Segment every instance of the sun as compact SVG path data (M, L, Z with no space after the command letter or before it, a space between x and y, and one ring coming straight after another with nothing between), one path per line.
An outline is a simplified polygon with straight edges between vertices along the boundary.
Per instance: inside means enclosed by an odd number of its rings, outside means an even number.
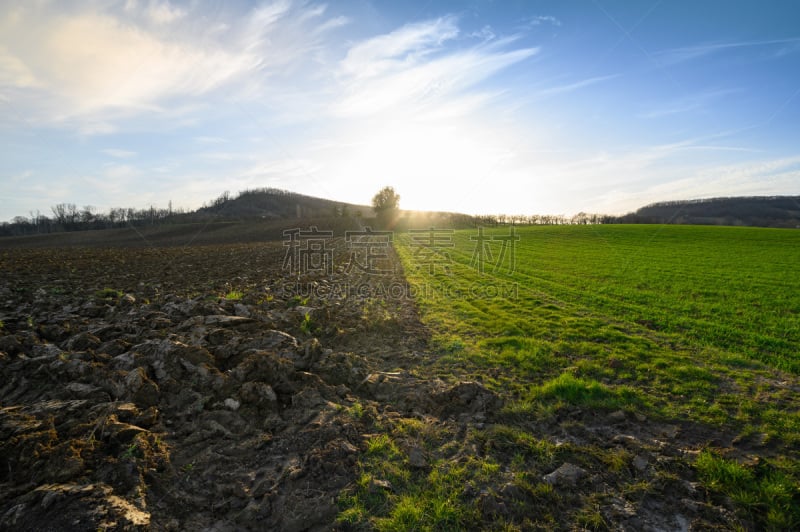
M486 212L487 189L493 188L492 182L514 154L488 133L464 121L445 122L407 119L396 119L351 133L345 149L341 152L335 171L337 181L354 193L370 186L372 194L385 185L393 185L401 196L401 207L405 209L471 212Z

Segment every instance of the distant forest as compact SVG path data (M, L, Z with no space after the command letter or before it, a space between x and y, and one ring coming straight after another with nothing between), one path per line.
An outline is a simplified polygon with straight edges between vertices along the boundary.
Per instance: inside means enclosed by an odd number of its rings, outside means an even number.
M70 203L63 203L51 207L51 215L31 212L29 217L17 216L12 221L0 223L0 236L15 236L58 232L220 221L345 218L369 219L374 215L370 207L317 198L275 188L258 188L240 192L235 196L227 192L196 210L173 209L171 201L167 208L113 208L106 212L98 212L90 206L80 207ZM462 227L481 225L654 224L677 224L751 226L786 228L800 228L800 196L778 196L774 197L741 197L662 202L651 204L622 216L582 213L569 217L561 215L493 215L471 216L454 213L414 213L402 210L403 217L418 216L445 226Z
M367 207L317 198L275 188L260 188L243 191L234 196L228 191L194 211L179 208L173 209L171 200L167 208L150 207L142 209L130 208L112 208L107 212L99 212L91 206L80 207L71 203L62 203L51 207L51 217L40 212L30 213L29 217L17 216L10 222L0 223L0 236L13 236L59 232L192 223L203 223L211 221L233 221L253 219L265 219L270 220L353 216L369 216L371 209Z
M643 223L709 225L749 226L785 228L800 228L800 196L775 196L771 197L737 197L665 202L656 203L643 207L632 213L614 219L613 223Z

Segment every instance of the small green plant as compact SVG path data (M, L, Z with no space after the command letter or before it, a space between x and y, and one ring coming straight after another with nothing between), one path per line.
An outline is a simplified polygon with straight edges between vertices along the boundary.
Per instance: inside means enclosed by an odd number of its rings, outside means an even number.
M315 326L310 316L310 313L305 313L303 320L300 326L300 330L305 334L311 335L314 332Z
M0 329L1 331L4 327L4 323L1 319L0 321Z
M774 530L796 529L800 524L800 492L797 479L792 475L776 469L767 463L762 463L752 468L724 458L707 449L699 455L695 463L701 481L710 489L728 496L758 524L765 529Z
M165 443L160 435L155 435L153 439L153 445L158 449L165 449L166 447L166 443Z
M370 438L367 442L367 455L384 455L388 457L390 456L394 457L399 455L399 451L389 436L385 434L381 434Z
M570 373L562 373L561 375L541 386L539 391L542 396L560 399L571 404L593 404L602 403L609 400L613 395L611 391L605 386L598 382L591 379L578 378Z
M100 290L97 290L93 295L98 299L106 301L119 299L123 295L122 291L106 287Z
M608 530L609 528L608 524L605 520L600 510L600 506L593 506L584 508L577 514L576 519L578 523L584 527L584 529L593 530Z
M364 409L363 405L359 402L355 402L354 404L346 409L347 414L348 414L355 419L361 419L364 414Z
M307 305L308 301L308 298L303 298L298 295L296 295L287 301L287 306L290 308Z
M225 299L231 301L239 301L244 297L244 293L241 291L235 290L231 290L225 295Z
M362 320L366 322L368 328L373 329L379 329L389 325L395 320L387 308L386 302L382 299L371 298L366 301L362 311Z
M128 448L122 454L120 459L126 460L133 459L139 449L138 447L138 443L135 442L128 446Z

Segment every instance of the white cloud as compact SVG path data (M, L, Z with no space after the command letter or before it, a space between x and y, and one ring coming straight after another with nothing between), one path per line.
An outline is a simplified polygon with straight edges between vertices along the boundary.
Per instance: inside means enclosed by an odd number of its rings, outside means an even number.
M147 2L129 2L119 11L109 4L87 5L77 9L60 9L58 4L39 9L38 4L20 4L0 20L0 88L5 99L14 103L31 122L53 124L91 134L114 132L120 120L145 113L162 113L178 101L184 105L193 98L208 97L223 86L229 89L225 97L234 98L244 94L257 98L266 77L274 76L280 68L295 69L306 63L297 59L318 49L323 34L346 23L342 17L323 20L324 6L296 5L287 1L270 3L238 16L220 12L223 22L209 24L197 5L192 12L163 1Z
M593 175L595 186L587 181L585 190L576 190L576 194L585 197L586 210L616 214L634 210L647 204L660 201L694 199L725 196L797 194L797 184L800 180L800 157L742 161L737 164L720 165L715 162L695 163L680 161L675 163L673 156L680 150L692 149L693 146L676 147L651 150L644 157L630 156L610 157L602 164L598 165ZM565 177L568 182L581 182L581 178L566 172ZM660 151L662 156L655 155Z
M785 39L771 39L727 42L707 43L690 46L673 48L661 51L653 54L662 64L675 64L701 58L705 56L721 52L735 49L759 47L777 47L779 53L791 52L800 50L796 45L800 42L800 38L789 38Z
M470 37L477 38L484 41L490 41L496 38L496 36L490 25L486 25L479 31L471 32Z
M406 113L410 110L435 109L442 105L450 105L468 89L503 69L538 53L538 48L525 48L508 51L501 49L511 41L505 40L461 50L442 52L440 48L445 41L455 38L459 31L452 16L405 26L388 34L372 38L351 47L341 65L340 81L344 96L334 105L334 113L346 116L370 115L387 110Z
M674 100L658 104L650 109L637 115L638 117L650 119L655 118L659 118L672 115L705 110L708 106L726 96L740 92L742 89L719 89L699 92L695 94L684 96Z
M6 47L0 45L0 87L7 86L11 86L24 89L41 86L33 73L24 62L17 57L10 53Z
M157 24L167 24L183 17L186 15L186 11L177 7L171 5L169 1L151 0L146 9L146 14L151 21Z
M140 27L133 26L107 14L86 13L77 15L63 15L40 21L29 19L0 27L5 52L0 69L3 78L14 76L17 88L36 81L47 92L53 103L46 112L55 113L62 118L87 114L101 110L119 108L136 109L149 106L170 96L200 94L212 90L253 66L254 57L236 56L221 50L201 50L187 43L168 42ZM20 64L25 66L24 76ZM38 44L30 47L32 40Z
M527 20L527 25L532 27L537 26L544 24L549 24L555 26L563 26L560 20L553 16L545 15L547 16L535 16Z
M459 52L442 58L410 66L392 73L370 79L347 83L345 87L346 95L336 107L336 112L343 115L364 115L407 105L431 105L444 102L495 73L536 53L536 49L523 49L509 52L487 54L474 51Z
M420 57L428 54L448 40L455 38L459 32L454 17L446 17L431 21L406 25L390 33L372 38L351 47L341 65L344 72L357 79L373 77L417 62Z
M704 167L694 170L690 177L673 180L647 188L646 193L653 201L662 201L668 199L693 199L724 196L796 194L796 185L800 180L800 157L769 160L750 161L734 165Z
M539 96L548 96L570 92L581 89L585 87L597 84L618 77L615 73L614 75L610 75L598 76L585 79L566 84L551 87L539 90L536 94Z

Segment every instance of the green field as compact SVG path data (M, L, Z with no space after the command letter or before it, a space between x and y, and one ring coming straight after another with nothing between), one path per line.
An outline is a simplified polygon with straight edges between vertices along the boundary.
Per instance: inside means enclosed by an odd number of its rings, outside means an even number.
M729 501L735 516L735 522L705 522L707 526L784 529L800 527L800 231L723 227L613 226L547 226L518 228L513 264L509 246L501 258L501 240L487 241L482 273L475 260L477 229L442 233L433 248L419 247L409 235L401 236L396 246L439 358L424 373L481 381L506 401L497 422L460 436L481 451L465 462L436 449L451 436L427 427L394 426L372 446L363 467L364 478L390 478L399 489L385 495L363 487L346 500L344 519L387 529L453 529L481 522L480 510L462 503L458 493L465 484L476 487L511 485L521 493L518 512L504 510L498 529L569 527L603 529L612 525L606 508L622 499L636 504L667 499L680 491L683 481L697 482L711 501ZM431 473L422 476L404 468L393 442L407 437L410 429L436 456ZM584 467L594 479L568 493L542 482L542 476L566 460ZM637 432L634 446L613 445L602 436L610 414L630 421L623 432ZM639 471L629 465L635 455L652 457L655 464ZM510 227L485 229L486 237L509 235Z

